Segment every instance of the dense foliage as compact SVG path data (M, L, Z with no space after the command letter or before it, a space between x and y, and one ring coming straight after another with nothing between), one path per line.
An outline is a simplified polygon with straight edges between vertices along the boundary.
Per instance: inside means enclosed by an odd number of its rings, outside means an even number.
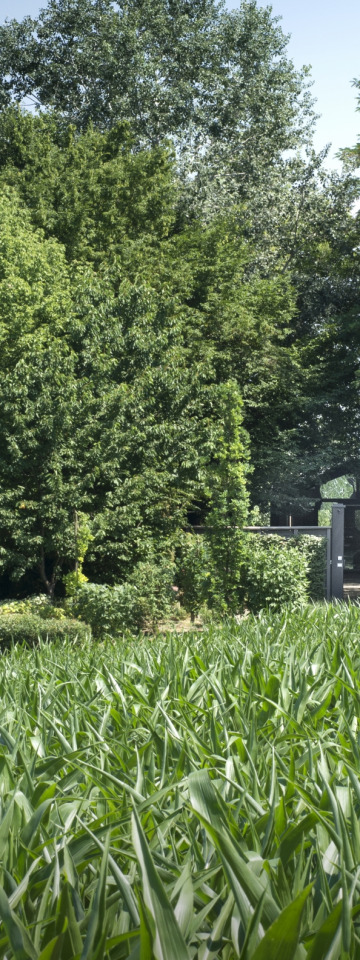
M288 958L319 960L359 957L359 756L358 737L359 607L321 606L243 621L239 626L196 634L102 644L42 644L37 650L15 647L1 658L1 843L0 957L73 959L80 956L119 960L140 955L163 960L221 960L273 958L283 954L286 931Z
M233 610L243 549L236 528L244 523L246 504L303 503L318 496L320 482L342 473L359 473L359 221L349 213L358 185L350 169L341 176L327 173L311 144L313 117L306 70L298 74L286 54L287 41L271 11L250 0L231 13L214 0L112 3L108 0L51 0L36 20L11 21L0 27L0 374L0 563L5 593L15 581L23 593L43 588L51 597L62 592L79 569L75 516L87 515L91 537L81 573L94 582L114 586L130 582L140 564L147 565L150 583L161 566L172 568L188 520L213 527L208 549L214 553L207 600L215 608ZM236 443L224 441L227 426L241 410L241 432Z
M125 119L130 122L137 143L152 145L171 135L183 150L188 146L193 154L205 152L209 159L215 150L220 158L227 145L237 152L240 177L265 165L289 145L298 145L307 122L308 99L301 72L297 73L286 55L286 39L268 9L259 9L253 0L230 12L216 0L140 0L112 3L108 0L56 0L41 11L37 20L26 17L21 24L12 21L1 27L1 93L3 106L13 99L21 102L25 97L42 108L57 110L65 120L84 130L91 121L102 129Z
M303 552L306 558L307 566L308 596L311 600L318 601L323 600L326 594L327 559L328 543L325 538L305 534L295 537L290 540L290 544Z
M51 618L47 620L33 613L12 613L7 615L0 612L0 644L3 649L17 643L31 645L37 645L39 641L82 640L90 636L90 626L77 619L64 617L59 620Z
M247 605L251 611L256 612L263 608L278 610L284 602L296 605L305 603L308 598L308 566L306 553L302 550L293 549L291 542L277 536L258 536L250 535L246 543L247 548L244 559L245 570L243 575Z

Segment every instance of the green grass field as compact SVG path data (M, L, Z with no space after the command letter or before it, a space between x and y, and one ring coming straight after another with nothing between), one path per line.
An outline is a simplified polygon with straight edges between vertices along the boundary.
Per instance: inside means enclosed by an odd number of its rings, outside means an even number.
M124 960L189 960L268 960L360 958L360 608L344 605L336 607L309 607L301 611L245 620L242 624L186 635L82 645L67 642L30 649L17 646L1 659L0 778L1 821L0 957L37 960Z

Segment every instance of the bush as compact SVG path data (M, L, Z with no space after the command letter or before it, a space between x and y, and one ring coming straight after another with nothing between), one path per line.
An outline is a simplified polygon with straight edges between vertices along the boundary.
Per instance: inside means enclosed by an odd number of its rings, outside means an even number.
M3 613L0 617L0 646L7 646L14 642L24 642L31 645L36 643L40 640L58 640L66 638L83 640L90 637L90 630L88 625L82 622L66 618L59 621L53 620L46 620L32 613Z
M173 576L173 566L169 563L157 565L145 562L138 564L135 568L130 581L117 586L89 583L82 585L68 607L76 617L79 617L91 626L94 637L117 636L125 631L142 629L151 623L152 627L168 614L174 601L172 588Z
M175 564L166 559L161 563L156 563L149 561L139 562L135 567L129 581L130 586L136 591L135 614L135 621L137 626L142 627L150 623L154 625L169 615L174 605L174 598L173 587L175 572Z
M66 618L66 614L63 608L55 605L51 601L47 596L43 595L30 597L20 600L11 600L0 603L0 616L7 615L24 615L33 614L45 620L62 620Z
M289 546L294 547L305 556L308 568L307 578L308 580L308 594L310 599L315 600L323 600L326 594L326 565L327 543L325 538L307 534L303 534L289 539Z
M308 564L306 551L291 548L291 542L277 535L250 535L246 539L246 558L244 574L247 605L252 612L256 612L265 607L275 611L284 604L291 603L298 605L306 602L308 598Z
M135 601L134 590L127 583L120 586L110 586L102 584L87 583L79 587L74 598L67 602L67 607L71 608L72 613L86 622L91 628L94 638L107 637L118 634L130 628L132 622L135 618Z

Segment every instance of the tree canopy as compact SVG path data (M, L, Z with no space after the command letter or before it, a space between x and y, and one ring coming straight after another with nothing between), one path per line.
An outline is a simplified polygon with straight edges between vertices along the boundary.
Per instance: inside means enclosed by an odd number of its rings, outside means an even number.
M286 39L270 10L247 1L230 13L212 0L113 3L108 0L51 0L36 20L10 21L1 27L0 190L0 369L0 503L1 565L15 578L34 568L49 593L75 561L74 512L88 515L92 538L85 563L92 578L121 583L143 561L171 558L188 517L204 519L221 508L225 526L231 486L246 475L253 504L304 502L338 471L360 474L359 355L359 219L350 213L358 187L349 163L343 175L329 174L311 146L312 113L306 73L297 73L286 53ZM228 425L241 423L238 442L223 442ZM247 500L245 493L238 506L243 522ZM228 477L229 491L214 480ZM25 99L41 109L28 112ZM245 471L249 449L253 470Z

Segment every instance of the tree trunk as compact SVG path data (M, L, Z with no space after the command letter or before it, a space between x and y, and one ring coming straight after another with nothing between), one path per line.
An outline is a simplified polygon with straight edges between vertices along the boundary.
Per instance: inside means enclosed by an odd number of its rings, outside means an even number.
M53 602L57 576L56 577L57 566L57 562L55 561L52 574L50 580L46 574L45 559L43 546L41 546L41 551L40 560L38 566L41 580L49 597Z

